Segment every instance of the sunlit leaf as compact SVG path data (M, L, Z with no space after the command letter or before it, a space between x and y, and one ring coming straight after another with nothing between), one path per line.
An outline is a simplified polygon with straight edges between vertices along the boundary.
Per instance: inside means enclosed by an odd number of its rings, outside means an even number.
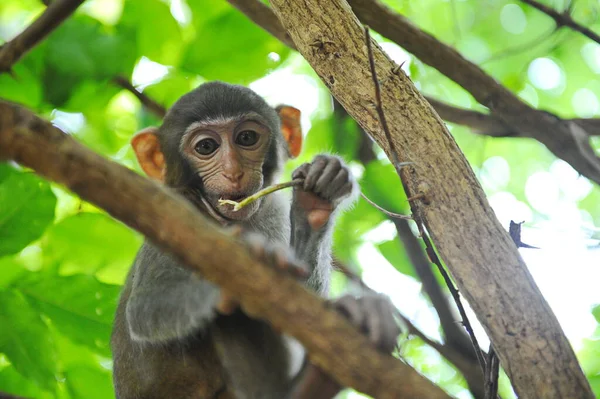
M17 253L33 241L39 238L47 227L53 222L56 197L52 192L48 183L30 172L19 171L6 164L0 164L0 256Z
M36 273L32 273L28 278L18 284L19 290L42 312L49 317L55 327L63 334L78 343L86 345L93 350L110 357L109 342L113 318L121 287L102 283L92 276L80 275L65 277Z
M232 8L211 18L201 18L202 14L194 15L196 28L196 40L190 43L185 51L181 67L190 72L198 74L209 80L217 79L238 83L247 83L262 76L270 69L277 67L281 61L275 61L269 57L270 53L277 54L277 59L282 60L289 54L290 49L255 25L244 15Z
M403 274L418 279L413 266L408 258L406 253L403 249L398 239L387 241L377 245L378 249L388 262L394 266L394 268Z
M48 266L59 265L61 273L66 274L82 273L87 274L95 274L99 272L110 273L114 276L124 276L129 268L141 243L140 237L122 224L103 214L97 213L81 213L65 219L52 227L45 237L43 244L44 255Z
M48 388L53 387L58 369L56 351L47 327L38 313L20 292L13 290L0 291L0 323L3 327L0 331L0 352L4 353L13 365L22 375L35 381L42 386Z

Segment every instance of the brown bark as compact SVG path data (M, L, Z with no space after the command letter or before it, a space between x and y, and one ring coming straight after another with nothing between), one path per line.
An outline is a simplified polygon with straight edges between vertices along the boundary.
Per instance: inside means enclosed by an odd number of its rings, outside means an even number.
M522 398L593 398L591 389L556 318L540 293L510 237L496 219L476 178L463 155L441 120L402 72L393 74L395 64L377 47L374 56L382 86L383 107L390 127L395 148L400 149L400 162L415 162L406 169L404 183L409 197L422 192L426 198L412 203L415 217L423 221L462 292L471 305L492 341L518 395ZM352 117L366 130L391 158L390 148L376 114L374 92L362 27L344 0L330 0L325 8L319 0L271 0L274 11L292 38L297 48Z
M88 150L48 122L41 120L25 109L5 102L0 102L0 159L11 159L50 179L66 186L86 200L104 209L116 218L144 234L155 243L178 257L190 268L200 273L209 280L238 295L243 306L254 316L268 320L277 328L297 338L309 351L312 361L331 374L341 384L350 386L378 398L448 398L447 394L420 375L413 369L389 355L381 354L339 314L326 306L325 302L285 275L254 260L244 248L201 215L188 203L169 191L122 166L107 160Z
M51 3L38 19L37 19L20 34L0 47L0 73L10 71L13 65L28 51L44 38L73 13L84 0L56 0Z

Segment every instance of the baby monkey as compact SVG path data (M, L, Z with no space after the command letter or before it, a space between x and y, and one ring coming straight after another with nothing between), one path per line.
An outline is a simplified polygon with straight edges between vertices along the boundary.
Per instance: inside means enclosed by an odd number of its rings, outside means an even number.
M331 269L331 240L335 217L338 211L355 200L358 192L357 185L347 166L337 156L321 155L296 169L292 177L305 179L303 185L294 189L291 202L279 192L262 198L237 212L229 205L220 205L218 199L239 200L276 182L286 160L299 154L301 144L300 111L284 105L274 109L249 88L212 81L202 85L179 99L169 111L160 127L145 129L133 138L132 144L141 167L147 175L182 193L204 213L224 226L238 226L251 251L267 263L292 270L306 268L306 286L323 297L327 294ZM136 258L125 284L117 311L111 343L114 361L114 381L117 399L230 399L333 398L341 388L333 379L306 360L304 350L298 342L273 330L268 324L245 315L233 297L182 266L174 257L146 240ZM383 351L392 351L399 331L392 317L392 306L386 298L374 295L359 299L345 297L333 303Z

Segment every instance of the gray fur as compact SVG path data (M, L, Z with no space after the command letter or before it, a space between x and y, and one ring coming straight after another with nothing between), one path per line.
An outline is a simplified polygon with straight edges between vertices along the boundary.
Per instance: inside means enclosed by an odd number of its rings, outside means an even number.
M220 297L220 288L187 270L173 257L146 241L140 250L126 282L117 312L111 345L113 350L116 395L118 399L153 399L166 398L199 399L207 398L280 399L287 397L298 376L304 357L302 348L290 338L275 332L267 323L249 318L240 311L226 317L214 312ZM294 257L307 264L311 273L307 285L321 295L327 295L331 270L331 239L335 214L320 231L312 231L295 202L284 193L278 192L263 198L258 211L247 220L240 223L244 230L264 237L266 245L283 247ZM237 112L259 112L274 126L279 126L275 111L248 89L219 83L210 83L185 96L170 110L160 131L161 144L167 160L167 184L178 188L192 184L192 172L178 153L181 138L189 125L203 120L235 117ZM277 180L286 152L280 133L276 130L274 144L264 162L265 186ZM228 99L236 102L242 109L227 108L227 103L215 103ZM347 193L342 196L350 202L355 199ZM195 106L195 101L200 101L200 106Z

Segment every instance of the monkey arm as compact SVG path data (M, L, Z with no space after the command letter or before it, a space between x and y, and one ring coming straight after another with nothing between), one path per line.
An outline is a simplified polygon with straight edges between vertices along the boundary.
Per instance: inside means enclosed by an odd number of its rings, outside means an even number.
M161 252L156 248L146 243L140 252L134 266L135 270L131 293L126 306L126 316L128 328L133 340L147 342L163 342L184 338L203 328L215 318L215 310L219 297L220 292L218 287L180 267L175 259Z
M331 266L331 255L332 223L328 222L318 230L311 228L306 216L301 207L293 203L290 216L291 228L291 234L290 245L298 259L308 265L310 271L310 275L307 284L321 294L327 293L328 288L328 283Z

